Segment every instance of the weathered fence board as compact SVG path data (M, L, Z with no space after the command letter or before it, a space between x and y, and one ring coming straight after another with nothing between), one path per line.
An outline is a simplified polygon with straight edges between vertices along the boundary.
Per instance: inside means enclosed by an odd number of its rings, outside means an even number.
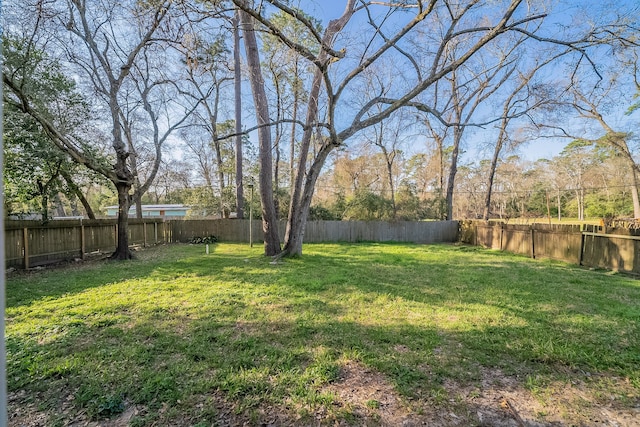
M85 257L85 255L97 252L109 253L115 249L116 244L117 226L115 220L60 220L50 222L44 225L37 221L5 221L5 263L7 267L22 268L28 268L59 261ZM162 241L156 238L156 231L164 227L162 220L140 220L132 219L129 224L129 237L131 245L145 245Z
M594 226L543 225L515 225L482 221L393 222L337 221L309 221L305 231L304 242L332 242L389 241L423 243L450 242L458 241L539 258L550 258L593 267L640 273L640 230L604 229ZM7 267L28 268L65 259L84 258L85 254L113 251L116 244L117 226L115 220L51 221L45 226L35 221L5 221L5 262ZM249 242L249 220L189 220L131 219L129 225L130 244L144 246L161 243L188 242L195 237L216 236L220 241ZM251 223L253 243L262 242L262 223L257 219ZM285 221L279 221L280 239L284 241Z
M536 229L534 233L534 245L536 258L547 258L564 261L576 264L580 263L581 244L582 236L578 226L574 231L568 231L540 230Z
M517 225L483 221L461 221L460 239L462 242L538 258L549 258L586 266L636 273L640 273L640 234L639 230L615 229L602 229L596 226L562 225L545 225L541 224Z
M636 230L616 230L616 232L607 233L587 232L584 233L584 251L582 255L582 264L593 267L640 273L640 262L639 258L640 248L640 236L633 232Z
M305 242L338 241L350 242L373 241L381 242L388 241L421 243L452 242L457 241L458 231L458 221L420 222L376 222L354 221L312 221L307 223L305 235Z
M115 220L65 220L49 222L46 226L34 221L6 221L5 226L5 260L7 267L26 268L67 259L84 258L86 254L114 251L116 245L117 225ZM456 242L458 237L458 223L454 221L448 222L388 222L340 221L309 221L306 226L304 242L330 242L389 241L422 243L445 242ZM195 237L216 236L220 241L235 242L249 242L249 220L224 219L214 220L174 220L148 219L140 220L132 219L129 223L128 232L130 245L146 246L160 243L189 242ZM261 244L263 238L261 221L257 219L251 222L253 243ZM284 240L286 222L279 221L280 240Z

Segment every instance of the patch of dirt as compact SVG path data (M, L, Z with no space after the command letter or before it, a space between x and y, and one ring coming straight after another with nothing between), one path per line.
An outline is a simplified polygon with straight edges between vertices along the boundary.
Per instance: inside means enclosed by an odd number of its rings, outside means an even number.
M9 426L46 427L55 419L67 426L80 427L126 427L138 416L154 415L153 425L181 427L192 426L205 415L219 426L399 426L403 427L426 426L440 427L471 426L539 427L546 426L593 426L640 427L640 396L637 389L625 379L602 375L597 376L574 372L567 376L568 381L525 387L526 379L507 375L495 368L481 368L479 378L471 384L447 380L442 384L444 393L436 399L408 399L400 395L384 375L352 360L342 366L337 380L321 389L336 396L330 407L321 407L301 418L299 408L294 405L261 406L250 414L239 411L239 402L230 402L220 393L193 397L191 402L179 402L176 407L170 408L165 405L155 414L150 414L147 408L128 404L124 412L109 420L89 421L85 413L74 411L72 397L60 398L61 405L58 411L43 412L38 406L38 399L23 392L9 393Z
M522 384L523 379L506 375L497 369L481 369L481 381L472 386L462 386L450 380L445 381L443 386L448 395L447 401L435 403L429 400L408 400L401 397L383 375L353 362L343 365L339 380L328 386L325 390L336 394L338 405L349 409L358 419L357 425L404 426L466 426L470 425L527 427L576 425L583 426L607 426L630 427L640 426L640 402L637 390L622 379L606 378L608 382L615 381L614 387L619 396L624 395L635 400L635 407L616 402L615 395L603 400L592 384L579 379L569 384L553 384L545 386L542 395L535 395Z
M353 362L349 362L341 368L338 380L326 387L324 391L335 394L337 398L336 405L349 410L362 421L376 422L382 425L395 425L400 426L410 418L412 414L411 410L404 404L401 398L383 375Z
M50 414L38 411L38 406L31 398L30 400L24 391L21 391L16 393L8 393L8 416L9 426L32 427L46 426Z
M640 426L640 403L638 392L628 383L619 379L609 377L606 381L616 381L614 387L618 392L635 398L635 404L621 404L612 399L606 402L598 398L599 393L593 385L575 376L571 383L560 383L548 384L534 392L524 387L523 379L505 375L498 369L482 368L481 379L476 386L461 386L451 381L445 381L444 387L448 392L452 402L459 402L458 406L465 410L458 415L468 420L475 419L480 425L489 426L498 425L523 427L548 426L608 426L631 427Z

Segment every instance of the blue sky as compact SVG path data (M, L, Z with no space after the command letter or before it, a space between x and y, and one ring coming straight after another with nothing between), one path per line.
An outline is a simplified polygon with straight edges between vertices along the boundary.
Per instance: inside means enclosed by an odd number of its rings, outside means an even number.
M548 27L550 32L558 34L568 28L581 24L592 19L596 22L610 21L614 17L623 17L638 13L640 9L640 0L609 1L605 0L561 0L552 2L553 8L547 21L552 21ZM546 138L536 140L522 146L519 154L528 159L549 158L559 154L569 141L562 138L555 139ZM344 9L347 0L301 0L300 4L304 9L315 12L325 25L329 20L340 16ZM621 99L619 104L610 106L606 112L606 120L618 130L626 131L634 128L638 122L638 114L628 116L624 114L628 107L630 99ZM363 24L357 20L350 23L350 28L354 29ZM592 131L596 135L603 132L596 124ZM592 10L600 10L598 16L590 16ZM470 155L475 156L481 154L470 148ZM482 139L482 131L475 132L477 138ZM597 61L606 61L607 58L597 57Z
M552 20L557 26L550 29L560 31L564 25L570 25L570 16L584 12L586 14L594 7L602 7L603 1L590 0L588 1L557 1ZM520 148L518 154L527 159L550 158L560 153L569 140L565 139L551 139L547 138L529 142ZM300 0L299 4L302 9L318 18L326 25L329 20L341 16L347 0ZM489 132L477 131L467 132L466 154L462 158L462 162L470 162L482 158L486 158L490 155L486 148L492 136L488 136ZM626 99L618 105L611 108L607 119L621 130L631 129L637 122L637 116L630 117L623 115L629 105ZM610 14L626 14L632 11L637 12L640 7L640 0L628 0L624 1L610 1ZM348 31L357 31L358 26L364 24L363 19L364 14L358 14L350 23ZM416 151L424 151L424 144L418 141ZM352 145L357 139L357 135L352 139L348 141L346 145ZM245 122L245 124L255 121L250 115ZM604 14L596 18L609 18Z

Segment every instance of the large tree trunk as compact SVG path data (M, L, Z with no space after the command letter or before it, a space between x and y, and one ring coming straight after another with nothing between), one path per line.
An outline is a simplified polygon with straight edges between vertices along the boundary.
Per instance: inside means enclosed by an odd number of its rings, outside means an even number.
M283 251L285 256L298 256L302 254L302 245L304 230L310 206L310 198L307 208L302 200L304 196L303 191L303 183L306 194L311 181L313 186L317 178L310 180L311 176L311 172L305 176L306 165L313 131L311 127L307 126L303 132L298 162L298 168L292 191L287 224L287 228L285 234L285 245ZM307 110L306 123L308 124L313 122L317 116L318 106L318 101L322 80L322 72L318 70L315 74L311 88ZM329 154L330 148L325 157ZM313 188L310 193L313 194Z
M292 121L289 158L290 178L290 184L291 192L295 181L295 150L297 119L298 102L299 100L298 79L297 75L298 71L298 61L296 60L294 69L296 74L294 78L294 87L293 89L294 93L292 117Z
M111 259L120 260L131 259L132 255L128 246L128 214L130 203L129 191L131 187L131 185L127 183L118 183L116 186L118 197L118 204L119 206L117 223L116 248L115 252L111 255Z
M325 143L316 155L313 163L306 176L304 188L298 203L291 205L290 209L287 233L287 239L283 254L289 256L300 256L302 253L302 246L306 224L316 182L325 163L328 156L336 145L329 143ZM297 175L301 175L300 170Z
M463 131L460 127L455 127L454 130L453 147L451 159L451 165L447 182L446 199L447 211L446 220L453 221L453 196L455 185L455 177L457 173L457 162L459 154L459 147Z
M279 83L279 76L272 71L276 95L276 109L277 107L276 117L275 134L275 140L273 146L273 150L275 153L275 157L273 174L273 183L275 199L274 200L274 206L276 214L276 219L279 219L280 215L279 216L280 207L278 195L280 186L280 160L281 156L280 147L280 142L283 134L281 121L283 118L282 95L282 90Z
M243 164L242 141L242 111L241 88L240 41L240 37L239 18L238 11L236 11L233 18L234 36L234 46L233 50L234 64L234 86L235 108L235 164L236 204L236 213L238 219L242 219L244 214L243 176Z
M264 236L265 255L270 256L279 254L281 250L277 225L277 217L274 203L272 177L273 165L269 114L267 98L264 86L256 37L253 24L253 19L245 11L240 11L240 19L242 23L245 42L246 58L249 70L249 74L255 106L258 130L260 165L259 180L260 197L262 208L262 220Z
M128 246L128 213L131 201L131 198L129 193L135 181L135 177L127 163L130 158L130 152L128 152L122 138L120 118L117 112L119 108L117 101L117 91L114 90L111 94L110 105L112 111L113 129L112 127L113 143L113 147L116 154L116 162L114 166L115 178L111 180L115 185L118 197L118 207L117 234L116 251L111 255L111 259L120 260L131 259L132 255Z
M283 252L284 256L300 256L302 252L302 247L304 232L316 181L329 153L337 145L338 141L326 142L315 155L313 164L305 176L306 167L313 131L311 124L317 121L320 91L324 75L322 70L316 69L312 83L307 104L307 113L305 119L306 126L302 136L298 162L298 167L292 191ZM348 0L344 13L340 18L330 21L323 36L323 45L330 46L334 36L342 30L353 14L355 0ZM328 54L321 50L318 57L321 62L327 62Z

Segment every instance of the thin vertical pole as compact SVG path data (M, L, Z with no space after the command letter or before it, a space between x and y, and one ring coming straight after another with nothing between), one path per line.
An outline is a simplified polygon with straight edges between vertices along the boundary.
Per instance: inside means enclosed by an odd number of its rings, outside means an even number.
M550 198L548 192L549 191L545 191L546 197L547 211L548 217L548 221L549 225L551 225L551 221L550 206Z
M531 246L531 258L534 258L535 260L535 253L534 234L534 229L532 225L530 230Z
M28 234L28 228L24 227L26 228L23 228L23 239L24 261L24 269L26 270L30 268L29 261L29 248L28 239L29 241Z
M580 231L581 237L579 253L579 261L578 265L582 266L583 265L584 257L585 237L584 230L585 232L585 224L580 224Z
M250 212L249 225L249 235L250 245L251 249L253 246L252 229L253 215L252 217L253 203L253 185L250 186L251 192Z
M85 238L85 229L83 224L81 222L80 228L81 252L81 259L84 260L85 258L86 247Z

